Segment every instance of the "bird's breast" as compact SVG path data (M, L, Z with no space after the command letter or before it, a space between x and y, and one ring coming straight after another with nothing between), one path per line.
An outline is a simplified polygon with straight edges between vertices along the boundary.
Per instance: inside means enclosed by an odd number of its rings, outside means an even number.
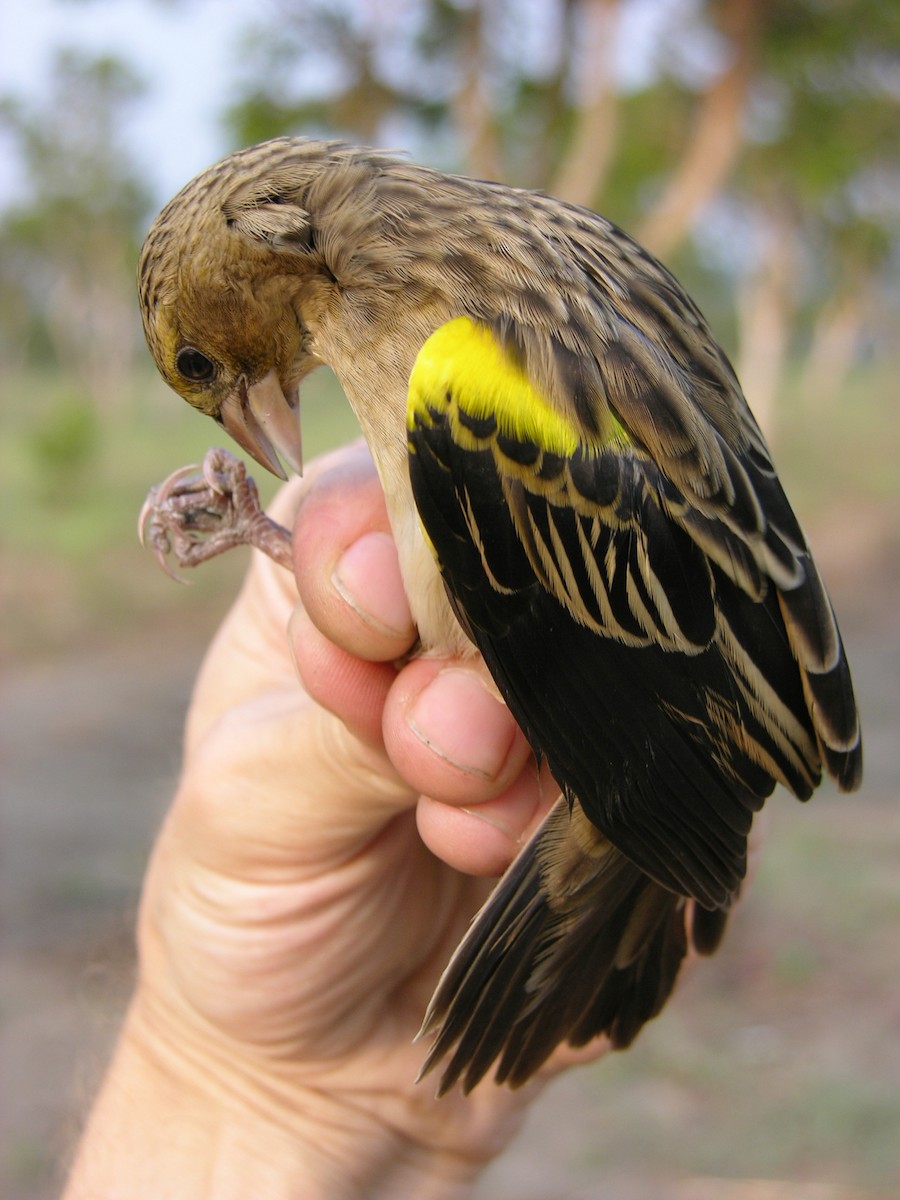
M445 655L474 656L476 649L461 627L452 610L438 565L424 532L413 498L407 474L401 489L382 477L404 585L423 651Z
M388 513L397 549L404 586L423 651L446 655L473 656L477 651L453 613L438 565L419 518L410 482L406 431L407 374L386 369L357 378L353 371L333 368L357 416L374 461L385 496ZM374 395L379 403L371 402Z

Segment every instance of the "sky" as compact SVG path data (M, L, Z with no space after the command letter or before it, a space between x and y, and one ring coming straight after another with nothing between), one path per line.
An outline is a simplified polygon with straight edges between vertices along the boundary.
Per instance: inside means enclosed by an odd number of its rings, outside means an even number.
M229 74L234 67L234 37L248 18L248 4L235 0L87 0L0 0L0 93L12 92L26 97L40 95L46 86L55 49L62 46L82 47L98 54L109 51L124 57L147 79L150 90L147 101L136 106L133 129L138 160L147 163L162 201L224 151L215 116L227 102ZM6 197L14 187L11 164L0 156L0 197ZM257 3L252 10L258 12L266 5Z

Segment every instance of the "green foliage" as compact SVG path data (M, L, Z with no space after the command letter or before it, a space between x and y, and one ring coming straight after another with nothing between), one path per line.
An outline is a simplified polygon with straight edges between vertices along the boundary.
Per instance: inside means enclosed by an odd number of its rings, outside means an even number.
M50 494L75 493L88 470L96 463L100 451L101 429L96 407L90 398L81 393L67 392L57 398L26 435L26 442L39 477Z
M129 152L123 126L126 113L144 95L144 85L127 64L106 54L98 57L63 48L57 52L48 94L27 103L14 96L0 97L0 129L7 134L18 157L24 192L0 216L0 313L9 319L0 326L0 354L5 364L51 362L64 369L92 394L114 394L139 343L133 288L133 271L139 240L150 208L149 191Z
M145 210L148 194L131 167L121 126L123 114L145 93L145 85L128 64L111 55L93 56L79 50L60 48L53 64L50 93L43 102L27 103L12 95L0 99L0 121L17 143L29 190L24 202L30 209L36 201L54 207L60 204L77 207L81 214L127 221Z
M447 47L456 47L454 32L463 14L451 3L405 4L387 20L350 0L285 6L277 25L257 20L244 35L241 59L244 64L243 96L226 111L225 124L232 142L246 144L288 132L340 133L374 143L387 123L408 122L433 126L446 106L453 71L448 70Z
M812 206L839 199L843 201L826 215L849 215L850 196L839 196L862 172L883 169L898 173L898 78L900 74L900 51L887 48L900 46L900 8L879 4L868 15L858 10L872 7L864 4L835 5L825 21L816 10L822 6L808 2L774 6L773 24L764 43L765 52L758 87L768 91L769 129L752 138L745 159L745 175L769 174L791 188L801 203Z
M119 631L139 625L144 619L176 609L184 620L216 618L247 562L240 553L191 576L192 588L177 589L158 568L152 554L138 545L136 518L149 488L184 463L199 462L210 445L221 444L210 421L181 401L150 371L131 378L119 408L100 417L88 397L60 384L57 373L30 370L0 379L0 542L5 550L0 590L5 615L1 639L18 655L52 651L107 630L112 615ZM302 407L304 449L307 460L359 435L359 428L332 374L321 369L305 383ZM271 498L279 482L250 464L265 502Z
M671 79L661 78L654 88L635 91L620 99L620 121L627 134L619 140L614 168L606 181L600 206L605 214L627 228L633 228L640 215L651 209L662 184L675 165L686 140L690 121L691 97Z
M748 140L736 183L736 191L755 205L773 199L792 208L816 258L806 299L814 309L823 294L864 286L884 272L900 223L900 6L871 0L781 0L770 7L754 94Z
M565 93L568 6L553 0L495 0L491 3L455 3L450 0L421 0L394 5L389 16L348 0L314 0L283 6L277 26L258 19L245 39L243 93L226 114L226 128L235 143L286 132L325 132L396 145L399 130L405 143L415 148L426 144L451 167L462 164L464 130L459 129L454 107L467 78L474 72L491 108L494 131L502 143L508 181L540 185L539 168L556 160L567 101ZM536 46L534 27L546 29L545 46ZM556 54L547 54L546 45L556 45Z

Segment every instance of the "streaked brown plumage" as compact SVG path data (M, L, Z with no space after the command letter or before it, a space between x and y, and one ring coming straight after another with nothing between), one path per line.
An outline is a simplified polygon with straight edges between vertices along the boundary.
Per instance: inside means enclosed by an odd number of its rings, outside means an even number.
M536 193L449 176L370 150L298 139L281 139L231 156L199 177L163 210L147 237L139 270L147 341L164 376L191 404L220 421L250 453L272 469L300 455L295 426L299 382L322 362L332 367L358 415L383 483L411 605L425 650L482 654L538 756L546 757L563 794L541 831L506 874L447 969L425 1020L436 1036L426 1066L451 1053L441 1086L473 1086L499 1058L497 1077L519 1085L565 1039L578 1045L603 1032L624 1046L667 1000L689 941L705 954L714 950L743 877L751 817L778 781L805 800L826 769L846 791L858 785L861 769L859 730L849 673L830 603L731 368L700 313L670 274L623 233L597 215Z

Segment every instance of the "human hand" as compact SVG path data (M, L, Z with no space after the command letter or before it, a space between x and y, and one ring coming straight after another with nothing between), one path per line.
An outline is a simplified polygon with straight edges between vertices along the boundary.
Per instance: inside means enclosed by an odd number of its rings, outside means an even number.
M241 1177L256 1195L263 1169L275 1195L303 1195L457 1195L509 1139L537 1086L513 1093L486 1083L466 1099L455 1092L436 1102L430 1082L414 1083L424 1050L412 1042L435 982L487 889L484 876L500 873L558 795L550 779L538 777L530 750L476 658L457 663L420 657L396 666L415 639L379 486L366 450L358 445L317 463L278 498L281 521L299 504L294 536L296 579L256 554L240 597L218 633L200 675L188 715L184 767L176 800L159 838L146 881L139 926L140 979L118 1056L146 1073L148 1062L182 1117L215 1133L215 1170ZM157 1170L171 1147L164 1137L152 1160ZM195 1195L182 1181L172 1195ZM563 1052L550 1069L574 1057Z

